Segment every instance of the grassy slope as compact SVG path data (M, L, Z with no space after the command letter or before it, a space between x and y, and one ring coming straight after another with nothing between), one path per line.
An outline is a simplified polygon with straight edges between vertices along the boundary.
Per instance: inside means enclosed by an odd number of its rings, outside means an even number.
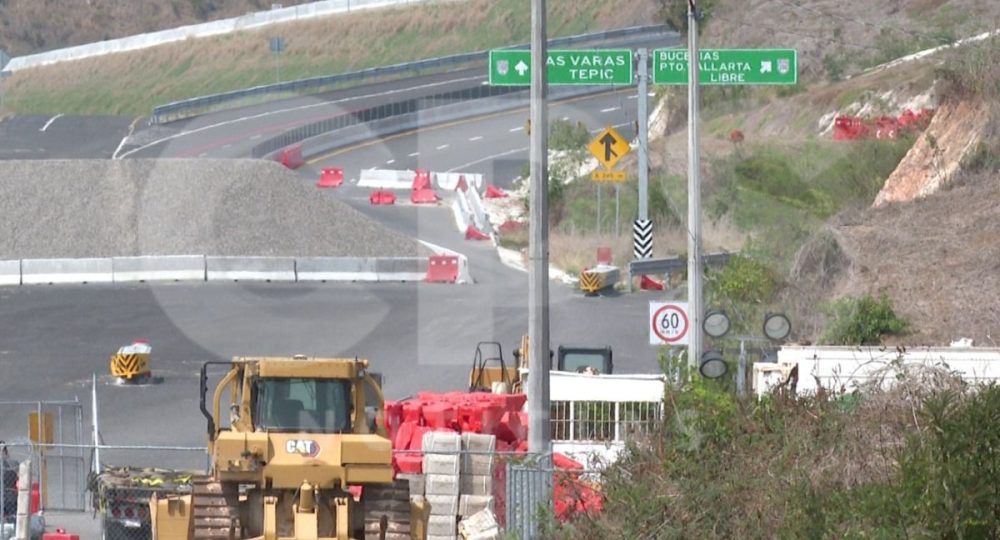
M113 114L146 115L154 105L179 99L275 82L275 60L267 48L270 36L285 36L288 50L281 57L281 77L286 80L337 73L364 68L525 42L529 39L530 12L521 0L470 0L356 13L278 26L263 30L179 43L132 53L123 53L20 72L6 82L7 106L18 113ZM655 6L651 0L632 1L624 10L598 0L562 0L549 2L549 34L554 37L621 26L651 23Z

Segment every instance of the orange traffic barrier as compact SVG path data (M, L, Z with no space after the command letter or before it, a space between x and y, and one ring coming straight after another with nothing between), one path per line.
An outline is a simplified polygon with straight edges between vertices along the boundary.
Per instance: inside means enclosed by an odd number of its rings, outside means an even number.
M426 281L438 283L454 283L457 281L459 272L458 257L447 255L439 255L429 257ZM406 406L404 403L404 415L406 415Z
M318 182L317 183L317 187L322 188L333 188L341 186L344 181L344 173L343 169L334 167L335 168L325 168L321 170L321 174Z

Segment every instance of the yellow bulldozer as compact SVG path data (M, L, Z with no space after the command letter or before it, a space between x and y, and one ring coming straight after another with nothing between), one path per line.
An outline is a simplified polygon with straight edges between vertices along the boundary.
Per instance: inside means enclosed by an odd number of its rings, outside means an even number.
M190 493L153 496L149 505L154 540L225 539L282 540L425 539L429 509L424 502L411 502L406 481L394 481L391 446L382 421L384 406L380 385L368 370L368 360L295 357L287 358L237 358L231 362L207 362L201 369L201 411L206 418L211 466L207 476L192 479ZM210 403L206 403L208 369L220 363L229 367L217 386Z

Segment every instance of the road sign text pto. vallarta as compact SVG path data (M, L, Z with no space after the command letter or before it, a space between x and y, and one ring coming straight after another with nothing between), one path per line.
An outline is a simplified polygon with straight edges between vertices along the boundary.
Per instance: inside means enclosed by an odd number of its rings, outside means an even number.
M701 49L699 53L699 83L705 85L792 85L797 83L797 51L793 49ZM683 49L659 49L654 51L653 60L653 84L666 84L681 85L688 84L688 51Z

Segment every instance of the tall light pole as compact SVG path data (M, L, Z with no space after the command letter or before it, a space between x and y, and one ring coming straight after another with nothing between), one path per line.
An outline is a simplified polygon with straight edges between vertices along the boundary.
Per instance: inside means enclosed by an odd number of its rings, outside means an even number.
M689 366L697 370L703 351L702 325L704 313L703 304L701 232L700 172L699 123L699 99L698 12L694 0L688 0L688 56L689 60L688 111L689 156L688 189L688 300L691 332L689 337L688 356Z
M548 245L547 102L547 78L546 63L547 53L545 0L532 0L531 7L530 161L529 312L529 369L528 392L529 420L529 452L546 455L550 450L551 435L549 373L549 293L548 274L549 258Z

